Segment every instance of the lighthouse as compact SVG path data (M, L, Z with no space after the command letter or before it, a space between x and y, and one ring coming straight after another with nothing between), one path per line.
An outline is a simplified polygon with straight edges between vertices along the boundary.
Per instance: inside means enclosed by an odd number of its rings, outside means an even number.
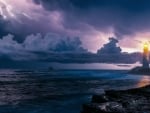
M149 43L145 43L143 47L143 63L142 67L138 66L130 70L129 73L134 74L146 75L150 75L149 61Z
M148 69L149 67L149 50L148 43L146 43L144 44L143 53L143 67L144 69Z

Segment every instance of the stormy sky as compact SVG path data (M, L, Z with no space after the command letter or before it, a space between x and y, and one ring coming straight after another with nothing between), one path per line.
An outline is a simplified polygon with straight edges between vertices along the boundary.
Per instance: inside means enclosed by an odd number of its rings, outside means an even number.
M136 52L142 50L142 46L141 42L148 41L150 40L150 1L148 0L0 0L0 38L0 55L3 54L14 56L13 58L18 59L24 59L24 56L29 56L32 58L37 58L33 52L74 52L91 52L95 53L98 52L105 47L108 42L108 46L110 37L114 37L117 41L115 46L118 52Z

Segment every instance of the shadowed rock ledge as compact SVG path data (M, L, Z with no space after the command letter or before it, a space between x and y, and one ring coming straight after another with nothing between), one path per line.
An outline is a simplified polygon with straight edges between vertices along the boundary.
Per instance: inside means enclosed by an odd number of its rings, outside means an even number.
M125 90L116 91L114 90L105 91L105 94L99 95L93 95L91 103L87 104L84 104L81 113L150 113L150 85L148 86L147 86L140 88Z

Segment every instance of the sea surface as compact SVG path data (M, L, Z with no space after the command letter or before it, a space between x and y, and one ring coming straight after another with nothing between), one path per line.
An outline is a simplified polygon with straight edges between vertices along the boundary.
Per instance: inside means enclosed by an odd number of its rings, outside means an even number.
M150 84L150 76L144 75L133 75L127 74L127 71L123 71L119 70L120 71L110 70L48 70L14 70L0 70L0 113L80 113L83 103L89 103L92 96L92 94L98 93L102 93L106 90L113 89L125 89L144 86Z

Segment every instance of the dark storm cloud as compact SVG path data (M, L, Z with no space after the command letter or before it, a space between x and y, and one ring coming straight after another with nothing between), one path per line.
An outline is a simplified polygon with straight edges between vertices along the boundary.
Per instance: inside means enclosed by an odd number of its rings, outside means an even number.
M10 20L5 20L4 18L0 16L0 38L2 38L2 37L7 35L10 34L14 34L16 36L16 40L21 40L25 37L26 33L22 31L25 31L23 30L20 28L19 29L19 24L18 23L16 24L15 22L15 26Z
M39 30L34 29L33 27L35 23L28 20L26 19L24 22L26 23L22 23L12 20L7 20L2 17L0 17L0 38L9 34L11 34L15 35L15 39L19 41L20 41L24 40L26 36L32 33L37 33Z
M44 8L48 10L54 10L61 11L64 13L65 17L64 23L63 23L65 28L70 29L76 29L85 28L80 23L88 24L89 25L101 31L108 31L108 29L113 28L114 33L117 37L121 37L127 35L131 35L137 32L148 31L150 28L150 20L149 22L150 16L149 12L150 10L150 1L148 0L34 0L35 3L43 5Z
M9 22L8 22L4 20L3 19L0 15L0 37L8 34L9 32L6 27L7 26Z
M103 48L99 50L98 54L89 53L87 50L82 47L82 44L78 37L73 38L63 37L63 38L55 34L50 33L42 37L42 34L30 35L25 39L23 43L18 43L18 42L14 40L14 36L9 34L1 39L0 40L0 61L14 61L11 63L15 63L15 61L31 61L54 62L73 63L92 63L96 62L109 63L134 63L138 61L140 61L141 55L140 53L134 53L130 54L121 52L121 48L116 45L118 41L114 38L110 38L110 42L106 44L105 43Z
M40 55L36 53L42 53L40 52L47 53L61 53L59 54L66 53L75 53L73 54L80 53L87 53L87 50L82 47L82 43L78 37L73 38L65 37L63 38L57 35L49 33L43 37L42 36L41 34L31 35L27 36L23 43L19 43L16 41L14 36L10 34L6 36L5 36L1 39L0 40L0 58L4 56L6 56L11 59L14 60L36 60L46 58L44 57L40 57Z
M112 37L108 39L110 40L109 41L106 45L105 43L102 48L101 48L97 51L99 55L100 54L109 54L107 55L116 54L121 54L121 48L117 46L117 43L120 42L116 39Z
M131 35L137 32L141 32L150 30L150 13L149 15L150 7L150 1L148 0L33 0L35 4L40 5L42 5L49 13L45 12L44 10L39 8L38 11L36 8L30 11L29 14L32 13L36 15L29 15L17 14L17 17L22 23L17 22L11 19L6 22L6 20L0 19L0 26L1 36L5 34L5 35L9 33L16 35L16 39L18 40L22 40L28 35L32 33L40 33L44 34L48 32L52 32L60 34L65 34L71 36L79 35L85 36L87 32L88 33L92 32L90 28L94 28L94 30L96 30L100 32L106 32L106 33L110 32L110 28L118 38L120 38L126 35ZM74 31L81 32L78 34ZM61 20L59 22L59 19L63 19ZM57 11L58 12L53 12L53 11ZM34 18L32 21L32 17ZM30 2L27 3L30 4Z
M139 12L139 11L147 9L149 5L149 0L85 0L87 1L83 0L34 0L35 3L44 5L45 8L50 9L61 9L66 10L67 8L72 6L72 7L85 10L93 8L100 8L105 7L107 8L124 9L134 12Z
M51 20L42 16L43 17L39 18L35 16L35 17L33 20L32 17L28 17L25 15L21 14L17 14L16 18L18 19L12 18L4 18L4 17L0 15L0 38L9 34L13 34L15 36L14 39L20 42L24 42L22 41L25 40L26 36L31 35L29 34L39 33L43 34L43 35L51 31L52 32L54 31L52 30L53 26L51 23L52 26L48 26L49 22L48 20ZM39 14L40 16L40 13Z
M24 48L29 51L38 51L36 52L40 51L43 52L41 51L48 52L69 52L74 53L83 52L87 52L87 50L82 47L82 43L80 39L77 37L72 38L68 37L64 37L56 34L51 33L47 33L43 38L41 34L31 35L27 36L23 43Z

